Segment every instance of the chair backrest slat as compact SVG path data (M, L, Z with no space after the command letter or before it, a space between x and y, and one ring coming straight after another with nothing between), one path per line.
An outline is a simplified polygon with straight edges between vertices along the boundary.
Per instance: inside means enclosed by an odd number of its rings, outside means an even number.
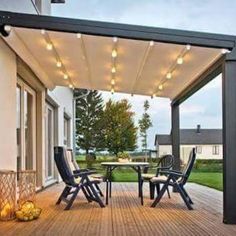
M156 175L158 176L159 172L159 168L165 168L166 170L170 170L173 166L174 159L173 155L169 154L162 156L158 162L157 165L157 171Z
M190 175L194 165L194 163L196 159L196 153L195 148L193 148L190 153L189 156L189 158L187 164L184 169L183 172L184 176L181 181L183 185L186 183Z
M64 147L60 146L56 146L55 148L54 146L54 159L59 173L63 181L67 184L71 185L75 185L75 183L73 173L69 165L66 155L67 155L66 150Z
M73 164L73 169L75 170L79 170L80 168L77 162L76 161L75 157L74 159L73 150L71 149L67 149L67 154L69 159L70 159L72 166Z

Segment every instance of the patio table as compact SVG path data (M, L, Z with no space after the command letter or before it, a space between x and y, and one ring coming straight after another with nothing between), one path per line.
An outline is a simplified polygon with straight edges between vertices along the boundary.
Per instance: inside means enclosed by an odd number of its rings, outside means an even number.
M149 164L148 162L102 162L101 165L105 167L106 167L106 205L108 205L108 200L109 196L111 198L112 181L111 176L112 178L112 171L116 169L118 167L129 167L136 171L138 175L138 197L142 198L141 199L141 203L143 206L143 198L141 182L141 175L142 167L146 167L150 165Z

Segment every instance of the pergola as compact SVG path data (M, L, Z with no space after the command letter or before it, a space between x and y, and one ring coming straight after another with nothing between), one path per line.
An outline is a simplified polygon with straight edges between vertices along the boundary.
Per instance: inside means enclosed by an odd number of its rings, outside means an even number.
M180 169L179 105L194 93L222 72L223 108L223 176L224 206L223 219L224 223L236 224L236 104L236 51L235 47L236 37L232 36L168 29L111 23L43 16L5 12L0 12L0 30L5 41L30 68L47 88L52 89L56 86L65 86L99 90L151 96L166 97L171 99L172 121L172 150L175 157L175 169Z

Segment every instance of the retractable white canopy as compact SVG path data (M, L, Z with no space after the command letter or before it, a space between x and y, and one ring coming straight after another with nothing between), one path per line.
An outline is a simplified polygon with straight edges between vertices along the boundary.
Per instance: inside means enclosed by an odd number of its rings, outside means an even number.
M175 97L197 78L197 76L209 67L222 56L222 50L218 49L186 45L182 45L158 42L99 36L62 32L48 31L15 27L9 36L4 38L9 45L16 51L19 56L27 60L29 53L33 58L27 61L29 65L36 61L38 66L34 70L45 71L47 78L53 86L67 86L70 84L77 88L94 89L106 91L124 92L124 93L145 95L150 96L155 95L172 99ZM112 52L117 53L116 57L112 57ZM24 44L25 50L21 51ZM46 48L52 45L52 48Z
M236 147L235 143L236 137L236 54L236 37L234 36L149 27L72 19L5 12L0 12L0 31L4 39L15 52L24 61L43 83L47 87L51 89L58 85L82 88L121 92L125 93L167 97L171 99L172 145L172 152L175 157L174 169L180 169L180 139L179 104L190 96L221 72L223 76L222 87L223 101L222 105L223 115L223 173L224 203L223 222L236 225L236 170Z

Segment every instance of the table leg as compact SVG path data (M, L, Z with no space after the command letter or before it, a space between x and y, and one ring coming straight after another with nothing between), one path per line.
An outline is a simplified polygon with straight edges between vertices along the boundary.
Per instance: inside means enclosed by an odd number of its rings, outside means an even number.
M107 167L106 181L106 205L108 205L108 201L109 189L109 167Z
M112 170L110 167L109 178L109 197L111 198L112 184Z
M141 199L141 205L143 205L143 194L142 190L141 175L141 168L139 165L137 169L138 171L138 195Z

